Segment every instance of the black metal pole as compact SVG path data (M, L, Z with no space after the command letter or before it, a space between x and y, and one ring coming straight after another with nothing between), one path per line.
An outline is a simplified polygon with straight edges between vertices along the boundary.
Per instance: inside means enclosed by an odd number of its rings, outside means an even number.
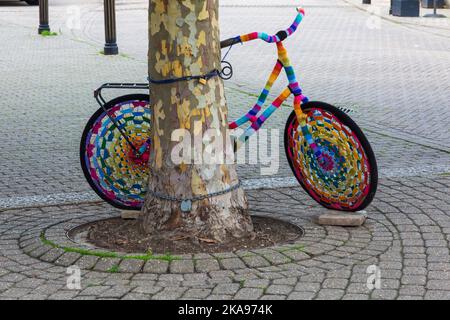
M446 16L442 14L438 14L437 11L437 0L434 0L433 5L433 13L431 14L427 14L422 17L433 18L446 18Z
M371 4L371 0L362 0L362 4Z
M105 38L104 55L118 55L118 47L116 41L117 41L116 36L116 30L115 7L115 0L104 0L104 16L105 34Z
M39 0L39 22L38 33L41 34L45 31L49 32L50 31L49 22L49 16L48 12L49 12L48 8L49 4L48 5L48 0Z

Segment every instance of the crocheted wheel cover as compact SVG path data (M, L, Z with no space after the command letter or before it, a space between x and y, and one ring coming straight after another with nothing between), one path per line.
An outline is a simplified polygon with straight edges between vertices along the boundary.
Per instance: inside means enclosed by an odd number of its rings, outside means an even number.
M138 159L134 152L104 111L93 124L92 128L85 141L86 148L85 159L91 177L98 191L102 193L109 201L123 206L141 208L146 194L149 170L148 163L150 148L148 148L145 154ZM150 134L151 120L151 114L148 102L138 101L128 101L118 104L107 111L116 119L121 129L127 134L134 146L138 148L146 142Z
M322 109L312 108L307 111L307 124L309 131L316 143L321 149L323 154L321 159L317 159L302 134L301 128L296 119L291 124L289 128L289 145L293 154L292 162L297 176L314 199L328 207L339 210L351 210L358 207L363 202L369 191L370 183L370 166L365 152L355 133L350 128L346 126L333 114Z

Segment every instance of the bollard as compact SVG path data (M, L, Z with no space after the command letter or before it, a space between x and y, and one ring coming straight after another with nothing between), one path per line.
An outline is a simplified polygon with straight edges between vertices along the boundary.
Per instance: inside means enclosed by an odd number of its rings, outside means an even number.
M370 5L371 4L371 0L362 0L362 4L369 4Z
M418 0L392 0L392 15L394 16L407 17L419 17L420 13L420 1Z
M48 32L50 31L48 13L48 9L49 3L48 5L48 0L39 0L39 22L38 33L41 34L46 31Z
M115 0L104 0L104 16L105 34L105 38L104 55L118 55L118 47L116 41L117 41L116 36L116 30L115 7Z

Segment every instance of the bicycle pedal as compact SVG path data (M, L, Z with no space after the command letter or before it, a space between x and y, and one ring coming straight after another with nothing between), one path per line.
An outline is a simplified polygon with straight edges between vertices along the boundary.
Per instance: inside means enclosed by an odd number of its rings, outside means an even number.
M199 81L200 84L205 85L207 84L207 80L204 78L200 78Z

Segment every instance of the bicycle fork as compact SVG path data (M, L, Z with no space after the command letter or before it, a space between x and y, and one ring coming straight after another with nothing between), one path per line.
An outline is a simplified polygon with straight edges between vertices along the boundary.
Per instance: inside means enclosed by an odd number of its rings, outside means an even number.
M303 111L302 104L309 101L307 97L302 94L302 91L296 78L295 72L292 66L286 50L281 41L277 45L279 58L283 64L288 78L289 83L288 87L294 96L294 111L297 117L297 120L301 128L302 133L308 145L312 150L314 155L320 163L325 160L323 158L323 153L319 145L315 141L310 132L307 125L307 115Z

